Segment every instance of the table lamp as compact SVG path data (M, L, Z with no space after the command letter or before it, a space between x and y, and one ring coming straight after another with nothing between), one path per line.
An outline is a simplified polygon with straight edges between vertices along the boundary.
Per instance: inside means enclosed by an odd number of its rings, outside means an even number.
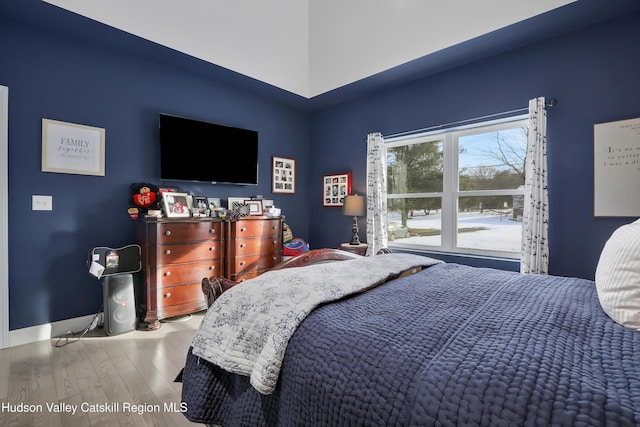
M353 245L360 245L360 240L358 234L359 229L357 221L359 216L363 216L365 213L365 196L355 194L346 196L343 207L344 211L344 215L351 216L353 217L353 222L352 231L353 235L350 244Z

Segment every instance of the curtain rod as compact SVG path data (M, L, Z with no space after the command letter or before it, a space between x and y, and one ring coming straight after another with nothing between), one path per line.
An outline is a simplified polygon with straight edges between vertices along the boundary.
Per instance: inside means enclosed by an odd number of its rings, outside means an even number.
M426 132L428 131L445 128L477 121L487 119L518 113L527 112L529 108L522 108L483 116L474 118L461 120L444 124L408 131L387 135L383 135L384 138L391 138ZM545 107L552 107L557 105L557 99L553 98L545 103Z

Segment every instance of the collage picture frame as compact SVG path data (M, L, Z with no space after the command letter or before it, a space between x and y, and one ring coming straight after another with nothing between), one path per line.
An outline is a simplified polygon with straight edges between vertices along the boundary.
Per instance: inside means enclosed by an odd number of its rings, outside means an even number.
M272 156L272 193L280 193L295 194L295 160L296 159Z
M342 207L344 204L344 200L347 195L351 194L352 188L352 172L345 172L344 173L334 174L327 174L323 176L322 191L323 203L323 207Z

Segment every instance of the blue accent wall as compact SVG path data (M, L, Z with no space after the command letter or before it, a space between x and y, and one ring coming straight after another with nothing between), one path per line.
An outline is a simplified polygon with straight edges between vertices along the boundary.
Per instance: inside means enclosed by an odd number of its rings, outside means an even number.
M309 117L306 113L216 77L215 66L209 76L124 52L4 18L0 14L0 49L2 56L0 83L9 87L9 294L11 330L96 313L102 308L102 290L99 281L88 273L86 263L88 251L95 246L117 247L136 242L135 222L128 217L130 183L145 182L177 187L192 194L218 197L263 195L272 199L287 217L287 221L299 236L307 236L308 221L307 192L299 191L294 195L271 194L271 155L295 158L302 166L297 177L297 188L304 189L308 184L304 171L309 149ZM158 116L162 112L259 131L259 184L255 186L217 185L159 181L159 147ZM82 124L106 129L106 175L102 177L41 172L42 118ZM31 211L31 195L52 195L53 211ZM210 159L212 168L221 163L234 161L226 156L222 145L218 155ZM122 37L121 32L93 23L102 32ZM184 141L184 149L189 150L189 141Z
M380 131L384 136L527 107L529 99L541 96L558 99L558 104L548 110L548 171L550 206L550 273L559 275L593 278L600 252L605 242L615 228L636 218L593 218L593 124L640 117L640 56L635 53L640 36L640 14L634 14L592 26L418 79L316 112L311 117L311 180L318 183L310 210L310 237L316 246L334 246L349 240L352 220L336 209L322 207L319 189L323 173L350 171L354 173L354 191L364 193L366 184L366 134ZM467 260L448 256L447 260L478 263L476 258ZM360 219L362 238L366 224ZM637 193L628 197L640 197L640 186Z
M354 192L365 193L366 134L375 131L390 134L526 107L530 97L545 96L559 101L548 113L551 274L592 278L601 248L613 229L634 218L593 218L593 124L640 117L640 57L635 53L640 36L640 14L635 13L532 44L467 63L458 58L451 67L439 61L437 73L415 75L394 86L392 77L379 87L367 87L367 93L345 89L346 98L330 94L307 100L216 66L202 62L36 0L0 4L0 84L9 86L9 293L11 330L92 314L100 310L103 292L97 280L87 273L86 262L89 249L96 245L119 246L135 242L135 223L127 216L129 185L135 181L174 186L191 193L217 197L264 195L281 207L295 235L308 241L312 248L335 247L351 238L351 220L338 209L322 207L321 180L324 174L352 171ZM160 111L259 131L260 185L248 187L159 181L158 134L157 121ZM106 177L41 172L41 123L42 117L106 128ZM271 155L296 158L297 175L296 195L279 195L270 193ZM31 211L31 195L53 195L53 212ZM446 260L510 269L509 263L450 257ZM222 147L211 163L229 162ZM366 225L360 220L361 238Z

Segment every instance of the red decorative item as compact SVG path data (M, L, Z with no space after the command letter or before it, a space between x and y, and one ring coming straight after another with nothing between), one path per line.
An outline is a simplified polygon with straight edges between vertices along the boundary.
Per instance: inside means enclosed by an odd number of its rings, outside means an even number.
M145 214L150 210L159 210L161 209L160 205L159 190L157 186L149 183L135 183L130 185L130 205L129 214L132 219L137 219L141 215Z
M146 190L146 192L135 194L133 196L133 200L136 205L143 208L148 208L154 204L156 200L156 194L148 189L148 187L144 187L141 191Z

